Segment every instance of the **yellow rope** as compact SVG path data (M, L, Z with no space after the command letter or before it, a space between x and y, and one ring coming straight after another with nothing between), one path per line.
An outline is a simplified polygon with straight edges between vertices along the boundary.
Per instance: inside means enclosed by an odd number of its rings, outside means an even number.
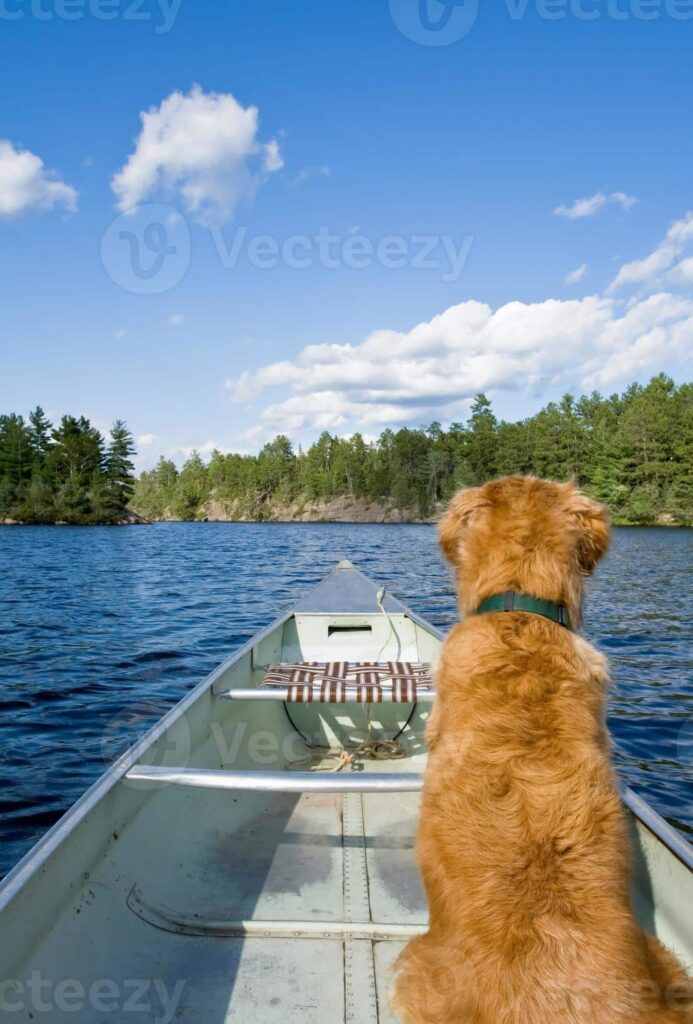
M405 751L401 744L393 740L381 739L371 739L351 749L343 748L338 749L326 748L323 753L313 754L288 762L288 770L295 770L300 766L304 766L310 771L329 771L338 772L348 768L353 771L361 770L361 760L366 758L380 761L405 758ZM318 764L309 765L313 761L319 757Z

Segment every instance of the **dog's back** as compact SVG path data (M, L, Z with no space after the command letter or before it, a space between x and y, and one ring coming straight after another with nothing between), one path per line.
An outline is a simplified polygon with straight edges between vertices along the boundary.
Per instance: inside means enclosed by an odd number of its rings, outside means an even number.
M454 629L444 646L438 677L436 704L428 731L429 753L417 850L429 902L430 930L409 944L399 960L394 1007L406 1024L685 1024L693 1018L682 1002L682 972L672 955L638 929L631 910L629 851L622 808L610 763L604 706L608 679L606 660L574 633L538 614L512 613L471 615ZM609 532L602 510L568 487L515 478L460 496L441 527L443 546L457 568L464 612L494 593L512 588L567 607L574 621L578 621L582 573L589 572L606 547ZM539 499L545 519L537 536L527 518ZM557 533L561 518L565 519L565 536ZM559 540L552 560L553 533Z

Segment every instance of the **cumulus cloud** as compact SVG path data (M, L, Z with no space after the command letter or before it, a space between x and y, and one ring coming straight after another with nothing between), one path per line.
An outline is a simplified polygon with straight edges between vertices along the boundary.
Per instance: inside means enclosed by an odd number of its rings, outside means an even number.
M664 292L628 305L609 297L589 296L579 300L528 303L512 302L495 309L476 301L463 302L406 332L379 329L359 344L327 344L306 346L294 361L275 362L225 382L232 398L243 402L271 388L289 389L289 396L267 404L260 414L261 421L273 429L291 432L416 422L430 416L455 418L477 391L522 390L538 393L555 388L599 388L622 382L682 357L693 347L693 302Z
M622 192L599 192L590 197L575 200L571 205L561 205L554 210L555 215L565 217L569 219L579 219L594 216L609 205L618 205L628 213L638 201L637 197L631 196Z
M59 206L70 212L75 212L77 208L78 193L74 188L62 181L55 172L47 170L39 157L28 150L17 149L9 140L0 140L0 217L8 218L19 215L31 209L49 210Z
M312 177L329 177L331 173L331 168L327 165L322 165L318 166L307 166L301 169L297 176L292 180L291 185L294 187L301 185L308 179Z
M565 279L565 285L573 285L580 282L588 271L588 264L584 263L579 267L568 274Z
M204 224L220 224L230 219L239 200L253 195L260 184L283 166L277 140L261 143L258 138L259 118L256 106L243 107L231 94L206 93L196 84L187 95L176 90L158 105L141 114L142 129L136 141L135 149L125 164L114 176L111 183L120 211L130 213L145 200L160 196L179 199L188 212Z
M136 438L136 443L138 447L142 447L151 446L156 439L156 435L152 433L146 433L141 435Z
M253 430L266 436L279 432L377 430L388 426L463 418L475 393L521 392L543 398L559 391L613 390L665 368L671 372L687 372L693 344L693 255L681 258L686 244L693 241L693 211L674 223L652 255L624 266L606 292L573 299L507 303L495 309L477 300L464 301L406 331L380 329L354 344L309 344L294 358L271 362L226 381L225 386L232 401L251 403L259 409ZM636 283L642 286L636 294L622 298L614 293L614 284ZM578 283L589 270L586 263L568 275L567 283Z
M693 258L680 259L686 245L693 241L693 211L689 211L683 217L672 224L665 237L649 255L625 264L610 285L609 291L614 292L622 287L631 285L650 286L659 282L665 285L693 284Z

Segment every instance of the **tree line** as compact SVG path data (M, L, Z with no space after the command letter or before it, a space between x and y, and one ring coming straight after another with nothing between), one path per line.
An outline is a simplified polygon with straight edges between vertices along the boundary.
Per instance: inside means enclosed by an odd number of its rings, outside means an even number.
M121 522L127 513L135 482L132 458L136 450L132 436L123 420L117 420L111 429L108 442L86 417L63 416L56 428L51 423L39 405L29 416L28 421L18 414L0 415L0 519L32 523L103 524Z
M645 385L633 384L622 393L604 397L596 393L576 399L569 394L521 422L498 420L486 395L477 394L468 421L452 423L446 431L438 422L416 429L385 430L376 441L368 441L359 433L342 439L325 432L308 449L295 448L287 436L279 435L256 455L224 454L216 450L207 463L194 451L180 470L163 455L154 469L139 476L131 506L146 518L194 519L203 516L205 503L211 499L232 503L235 514L261 520L271 517L277 506L344 497L367 501L385 501L412 518L429 518L459 487L479 484L494 477L516 472L563 480L574 478L586 491L609 507L617 523L648 524L660 521L690 524L693 520L693 384L677 385L662 373Z

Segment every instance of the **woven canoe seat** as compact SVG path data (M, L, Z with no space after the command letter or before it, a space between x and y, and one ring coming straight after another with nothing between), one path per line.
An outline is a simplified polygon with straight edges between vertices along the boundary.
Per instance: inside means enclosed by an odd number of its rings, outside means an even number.
M262 689L278 688L287 690L287 701L294 702L344 703L349 699L362 703L412 703L417 701L417 692L433 690L430 666L424 663L396 662L309 662L292 664L271 664L261 685Z

